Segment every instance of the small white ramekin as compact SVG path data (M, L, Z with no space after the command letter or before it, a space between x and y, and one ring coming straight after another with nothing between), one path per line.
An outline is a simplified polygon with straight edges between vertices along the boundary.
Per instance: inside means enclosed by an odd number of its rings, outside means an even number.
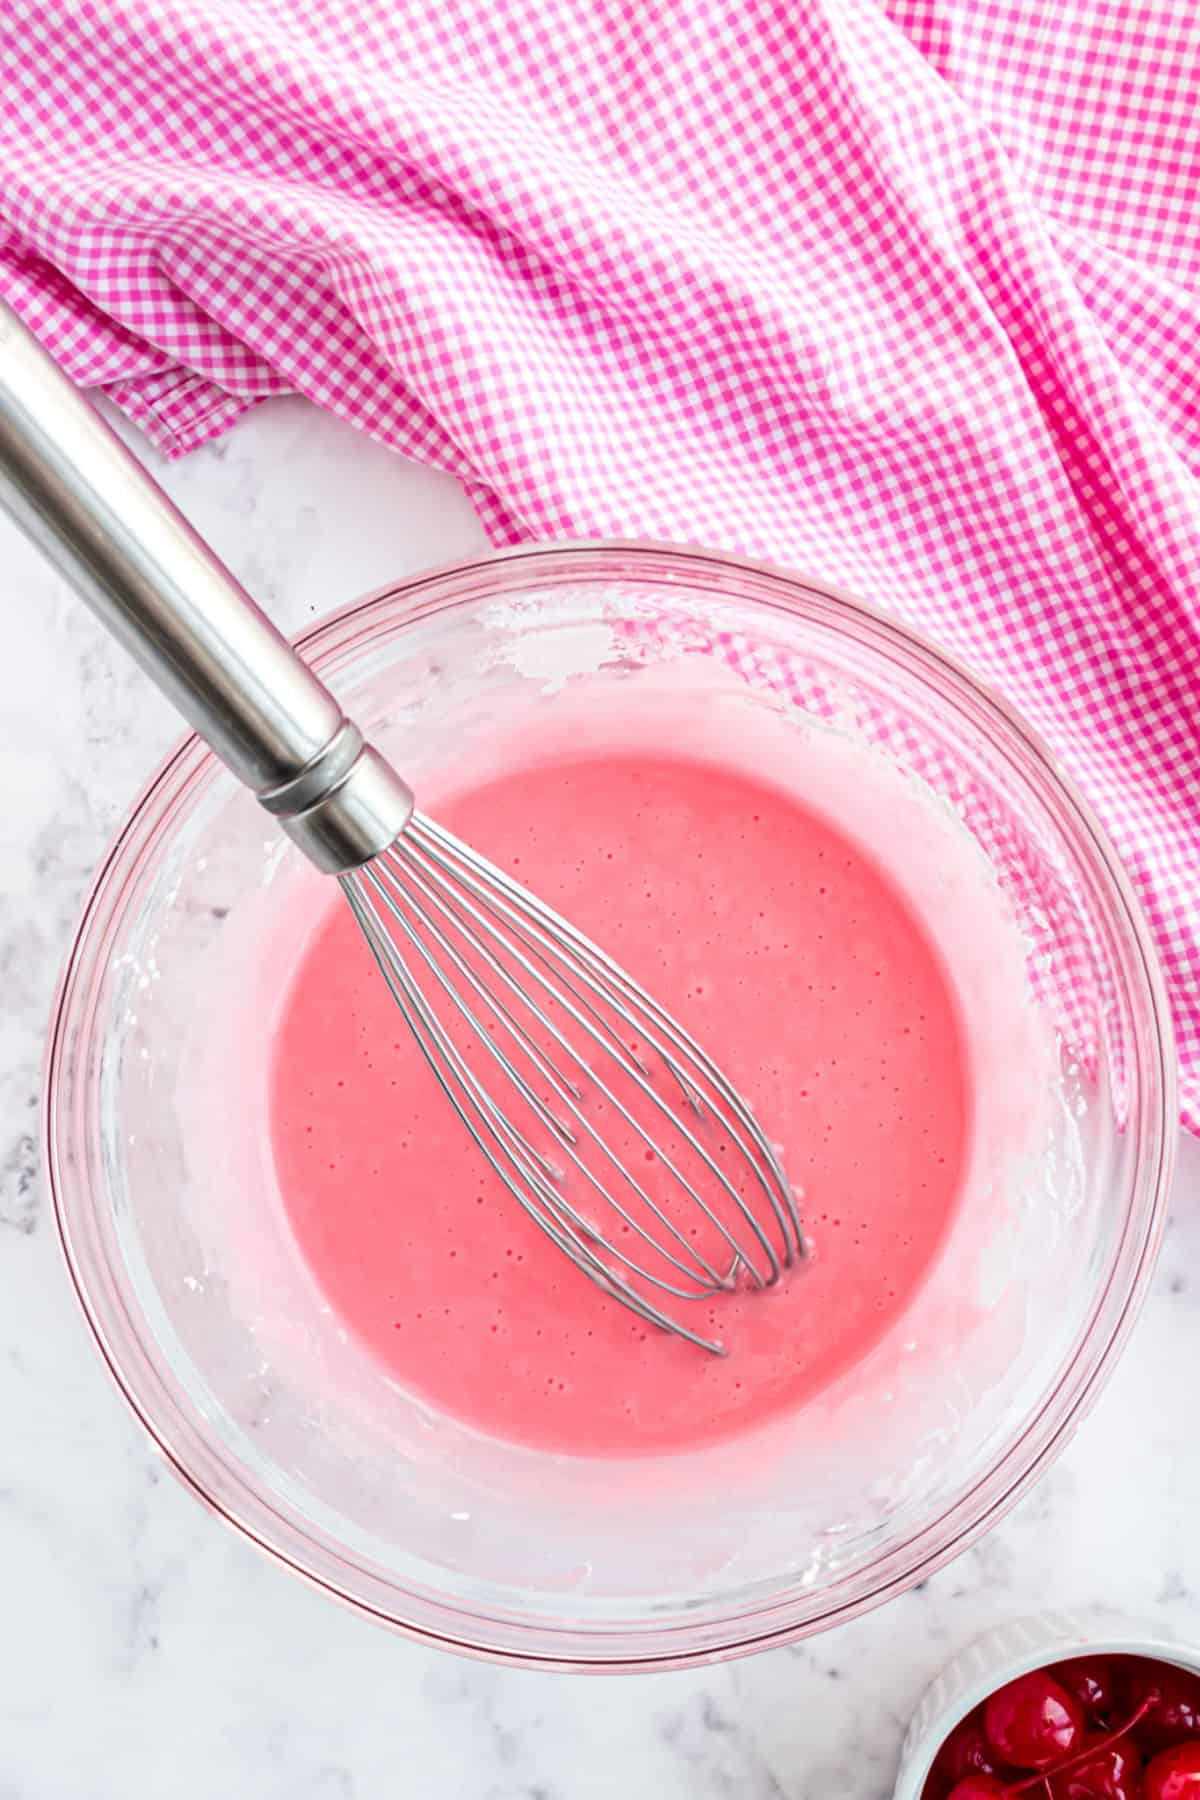
M1106 1611L1085 1609L1078 1612L1033 1615L992 1628L955 1655L925 1691L904 1738L893 1800L918 1800L937 1752L954 1727L997 1688L1030 1670L1080 1655L1128 1655L1156 1659L1200 1675L1200 1650L1181 1645L1160 1630Z

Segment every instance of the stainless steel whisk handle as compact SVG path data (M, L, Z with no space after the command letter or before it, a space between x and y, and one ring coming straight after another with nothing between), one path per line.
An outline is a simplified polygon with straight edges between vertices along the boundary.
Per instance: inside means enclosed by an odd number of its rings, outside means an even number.
M132 654L184 717L321 870L332 873L359 866L389 846L407 823L414 802L408 787L343 714L339 704L118 437L62 372L10 308L0 301L0 502Z

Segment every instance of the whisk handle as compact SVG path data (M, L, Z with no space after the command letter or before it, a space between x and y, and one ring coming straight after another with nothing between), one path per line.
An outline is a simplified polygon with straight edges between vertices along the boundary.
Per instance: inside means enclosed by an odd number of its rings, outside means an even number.
M12 310L0 301L0 503L132 654L189 723L319 867L330 873L358 866L393 843L412 811L412 795L387 762L368 745L329 692L119 438L62 372Z

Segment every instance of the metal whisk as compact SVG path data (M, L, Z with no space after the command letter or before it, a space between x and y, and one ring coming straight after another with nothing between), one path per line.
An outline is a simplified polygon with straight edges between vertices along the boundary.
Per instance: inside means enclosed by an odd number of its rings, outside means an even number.
M482 1156L515 1200L582 1273L644 1320L712 1352L724 1349L711 1332L689 1325L686 1306L743 1285L767 1287L805 1251L795 1200L775 1150L717 1065L657 1003L604 952L510 877L415 808L412 793L135 459L7 307L0 303L0 501L130 651L183 715L320 871L336 875L381 974L432 1072Z

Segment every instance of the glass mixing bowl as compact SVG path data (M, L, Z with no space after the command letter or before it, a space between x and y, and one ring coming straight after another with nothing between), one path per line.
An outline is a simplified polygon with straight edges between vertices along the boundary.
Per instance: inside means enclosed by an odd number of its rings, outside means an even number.
M953 1243L903 1319L905 1362L894 1340L797 1417L766 1434L682 1456L604 1461L557 1458L486 1438L429 1411L387 1377L331 1313L296 1249L274 1190L262 1094L251 1081L217 1119L196 1100L244 1043L265 1038L285 974L290 883L315 877L195 738L182 743L147 787L98 874L65 968L49 1043L45 1121L49 1175L69 1269L105 1360L142 1423L193 1492L280 1562L364 1612L444 1647L545 1667L669 1667L775 1644L844 1620L926 1576L993 1522L1061 1447L1109 1371L1147 1286L1163 1219L1176 1129L1169 1015L1145 926L1111 848L1043 745L975 681L892 621L799 579L715 555L615 544L503 553L406 582L354 605L306 633L300 646L369 734L384 740L420 792L422 771L447 743L473 743L585 670L632 682L682 659L716 659L748 694L887 757L988 870L1019 930L1029 999L1047 1023L1046 1136L1014 1199L988 1222L987 1300L956 1319L953 1345L926 1325L949 1302Z

